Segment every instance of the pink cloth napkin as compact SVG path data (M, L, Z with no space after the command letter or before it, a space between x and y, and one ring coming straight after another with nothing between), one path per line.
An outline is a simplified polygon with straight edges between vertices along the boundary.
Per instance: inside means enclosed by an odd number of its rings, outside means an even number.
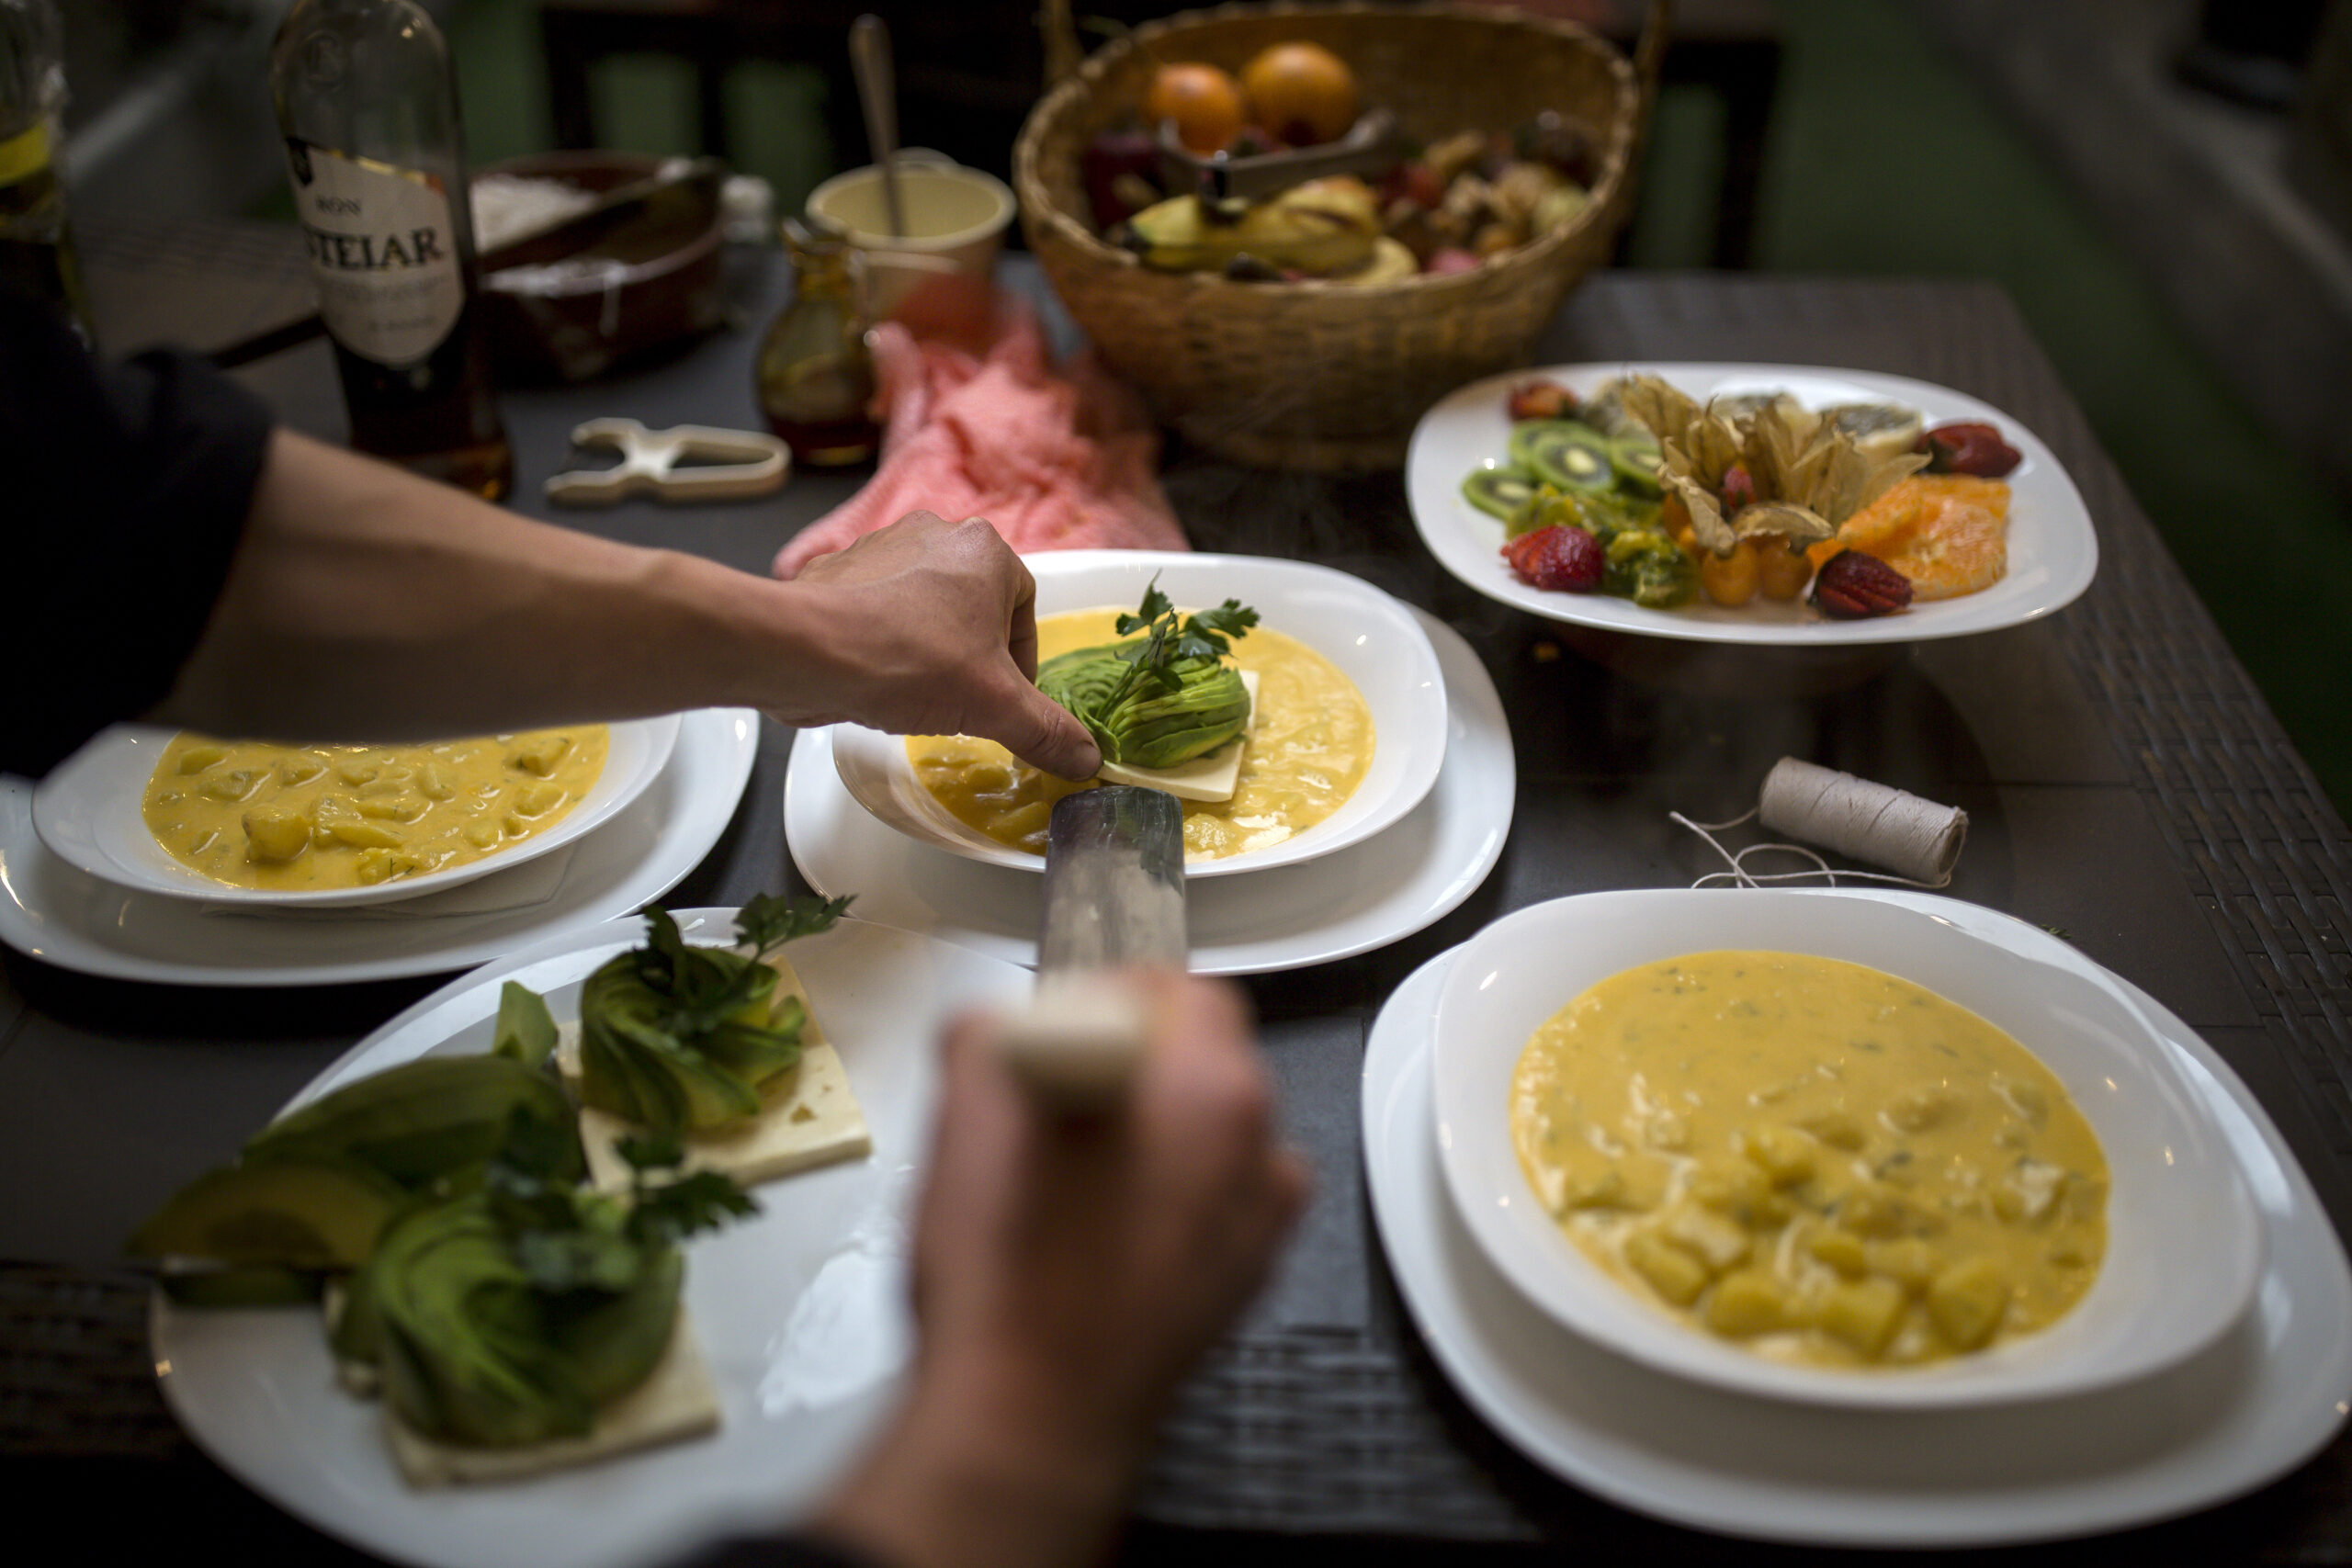
M1185 550L1190 546L1155 475L1159 439L1139 396L1082 355L1063 368L1053 365L1034 310L1004 298L983 353L946 337L918 337L895 320L877 326L871 338L877 377L876 416L887 421L876 474L854 497L789 540L774 561L774 575L790 580L813 558L834 551L915 510L928 510L950 520L986 517L1018 553L1082 547Z

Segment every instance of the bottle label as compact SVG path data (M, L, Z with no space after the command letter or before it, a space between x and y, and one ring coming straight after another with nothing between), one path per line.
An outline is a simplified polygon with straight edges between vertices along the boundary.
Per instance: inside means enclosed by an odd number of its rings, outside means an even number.
M466 297L447 196L437 178L368 160L352 158L291 137L287 143L297 209L320 295L322 318L333 338L354 354L387 366L405 366L425 358L447 336L461 314Z

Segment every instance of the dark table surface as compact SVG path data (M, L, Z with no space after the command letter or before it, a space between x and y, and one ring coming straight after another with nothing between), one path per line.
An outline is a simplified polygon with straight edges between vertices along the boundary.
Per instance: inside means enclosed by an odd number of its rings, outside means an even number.
M2100 574L2085 597L2058 615L2007 632L1915 647L1861 682L1817 696L1714 695L1611 675L1564 646L1558 628L1476 595L1442 572L1415 535L1397 474L1340 479L1248 471L1171 449L1165 482L1196 548L1310 558L1354 572L1446 619L1473 645L1499 688L1518 750L1518 810L1499 865L1464 906L1427 929L1359 958L1249 980L1290 1131L1317 1165L1317 1195L1272 1289L1188 1387L1138 1503L1129 1555L1288 1552L1307 1534L1379 1556L1570 1551L1680 1560L1781 1554L1656 1522L1595 1500L1518 1456L1453 1393L1403 1311L1363 1196L1358 1083L1367 1028L1392 989L1416 967L1517 907L1577 892L1690 885L1712 858L1668 813L1720 821L1747 808L1771 761L1793 754L1966 809L1971 835L1949 893L2054 930L2192 1024L2251 1086L2300 1157L2340 1233L2352 1220L2351 841L2003 294L1976 283L1604 274L1583 284L1532 357L1538 362L1699 359L1838 366L1927 378L1989 400L2041 434L2076 480L2099 533ZM355 1040L447 977L280 991L168 987L80 976L9 953L0 978L0 1449L20 1497L104 1513L123 1558L216 1529L269 1553L328 1563L356 1556L254 1499L177 1433L153 1391L138 1279L116 1267L119 1239L179 1181L217 1161ZM752 426L750 331L729 331L623 378L505 397L523 510L639 544L674 546L759 571L785 537L853 492L860 476L800 475L775 499L728 506L550 513L537 497L583 417ZM158 246L145 231L95 225L85 245L110 346L126 350L200 320L223 342L291 313L304 285L270 234L224 228ZM2112 1560L2152 1553L2304 1562L2352 1557L2352 1440L2341 1436L2314 1460L2256 1495L2188 1517L2056 1551ZM798 883L777 808L793 734L769 722L735 822L668 901L720 906ZM342 413L325 351L316 344L243 371L296 426L335 436ZM747 325L774 310L778 284L764 276L744 297Z

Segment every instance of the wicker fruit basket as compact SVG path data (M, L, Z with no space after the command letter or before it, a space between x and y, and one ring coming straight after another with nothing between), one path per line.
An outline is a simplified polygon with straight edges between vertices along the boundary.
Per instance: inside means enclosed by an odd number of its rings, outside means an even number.
M1211 452L1241 463L1335 471L1399 467L1414 421L1442 395L1466 382L1522 363L1571 287L1607 256L1631 209L1631 174L1654 94L1667 6L1652 0L1635 64L1600 37L1566 21L1453 5L1238 5L1148 22L1096 52L1040 99L1015 142L1013 169L1024 234L1058 296L1110 367L1143 390L1161 422ZM1429 139L1468 130L1507 132L1547 109L1584 120L1598 134L1601 154L1589 204L1569 223L1467 272L1374 284L1231 282L1220 276L1156 272L1097 235L1089 220L1080 157L1096 133L1134 114L1158 63L1198 59L1237 73L1261 48L1293 38L1317 41L1351 63L1367 103L1390 107L1409 134Z

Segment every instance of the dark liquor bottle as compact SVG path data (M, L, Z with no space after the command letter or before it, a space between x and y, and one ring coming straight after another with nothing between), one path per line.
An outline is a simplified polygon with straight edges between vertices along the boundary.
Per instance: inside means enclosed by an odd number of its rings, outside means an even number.
M0 279L51 303L88 343L92 337L89 314L74 255L65 198L55 172L65 96L59 18L51 0L0 0Z
M493 500L503 498L512 482L513 453L496 409L475 278L475 254L455 78L446 41L427 12L411 0L297 0L277 34L269 62L273 95L287 149L298 211L345 394L354 446Z

